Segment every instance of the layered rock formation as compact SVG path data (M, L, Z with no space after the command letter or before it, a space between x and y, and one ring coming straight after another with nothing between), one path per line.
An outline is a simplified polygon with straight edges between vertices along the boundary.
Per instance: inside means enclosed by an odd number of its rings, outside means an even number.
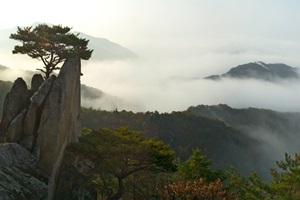
M35 166L43 172L48 178L48 199L52 199L54 193L57 174L62 161L65 149L68 144L72 142L76 142L81 133L80 116L80 81L81 67L79 58L73 58L67 60L62 67L57 79L54 75L44 81L41 75L34 75L32 79L31 88L28 90L25 82L20 77L16 80L11 90L6 96L3 109L2 120L0 126L0 137L5 137L6 142L15 143L28 151L35 160ZM0 155L3 153L0 146Z
M28 151L21 146L15 143L0 144L0 198L5 200L20 199L47 199L47 178L40 174L37 168L36 161L35 157Z

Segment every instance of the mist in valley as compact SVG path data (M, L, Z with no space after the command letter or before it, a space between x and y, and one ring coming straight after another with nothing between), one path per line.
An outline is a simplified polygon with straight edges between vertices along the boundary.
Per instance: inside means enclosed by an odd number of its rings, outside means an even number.
M89 90L89 94L82 94L82 106L111 111L116 110L126 110L136 112L156 111L160 112L185 111L191 106L226 104L234 108L254 108L269 109L281 112L300 112L300 80L279 80L274 82L251 79L235 79L225 78L217 81L202 79L210 75L223 74L233 67L246 63L260 61L267 63L283 63L293 67L300 68L299 52L300 52L299 27L293 23L300 18L298 10L298 3L290 1L286 3L261 1L244 2L231 0L225 2L181 1L152 1L148 3L133 0L124 2L113 0L106 3L92 2L85 9L90 13L80 15L80 19L76 20L76 16L70 17L71 21L58 14L47 21L45 17L40 19L53 24L61 24L74 27L74 31L81 31L86 34L96 37L106 38L121 45L134 53L135 58L113 57L106 59L98 59L94 57L87 61L82 61L82 72L81 83L99 90ZM287 131L286 126L279 130L263 127L239 127L247 134L259 141L261 145L254 147L261 155L252 155L258 157L259 162L254 164L264 165L260 169L261 174L268 173L269 168L275 166L275 160L283 160L285 151L292 155L296 152L300 152L298 118L289 118L291 126L297 126L292 130ZM25 55L12 55L11 51L15 44L7 38L14 28L0 33L0 64L15 70L1 70L0 80L13 81L18 77L25 76L26 82L30 79L23 70L35 71L42 67L42 63ZM27 9L21 9L17 12L27 11L22 15L35 14L31 19L16 19L11 26L24 25L29 25L36 20L36 11ZM75 13L82 13L82 8L74 8ZM98 55L100 50L94 48L94 54ZM2 18L8 17L8 12ZM94 13L93 17L88 15Z
M271 55L250 52L236 53L213 52L199 56L193 55L184 59L180 56L182 51L172 51L161 54L150 49L148 51L134 52L139 56L133 59L117 60L105 60L101 61L93 59L86 61L82 61L82 74L81 83L97 89L89 90L90 94L82 93L82 106L111 111L118 110L126 110L136 112L156 111L161 112L183 111L192 106L196 106L201 104L210 105L226 104L234 108L256 108L269 109L282 112L300 112L300 80L278 80L273 82L251 79L242 79L224 78L218 81L203 79L209 75L226 73L229 69L240 64L257 61L263 61L267 63L279 63L282 58L279 54ZM251 165L257 167L258 174L266 179L269 178L269 168L276 166L275 160L283 160L285 151L291 155L299 151L299 134L298 129L289 132L284 128L279 131L263 127L241 127L244 133L258 141L260 145L254 146L256 154ZM22 67L26 62L26 69L35 70L41 63L25 56L15 55L9 55L4 66L16 66L13 74L11 70L5 70L0 75L1 80L13 80L22 75ZM294 67L298 67L295 54L295 62L281 62ZM299 123L291 118L290 125Z
M83 71L82 82L87 85L98 88L107 93L117 97L128 103L125 105L120 101L120 105L114 103L114 107L108 103L91 103L92 107L111 110L117 109L131 110L136 112L143 111L150 111L169 112L186 110L189 106L193 106L201 104L209 105L224 104L237 108L246 108L250 107L263 108L286 112L296 112L300 111L300 85L298 80L279 80L275 82L264 81L252 79L231 79L227 78L217 81L202 79L208 74L204 71L202 73L199 69L191 67L191 72L186 68L181 66L182 71L179 72L180 66L175 66L182 64L172 60L169 65L155 61L157 63L145 63L138 61L132 60L127 62L122 61L89 63L84 63L82 71ZM227 72L225 70L218 74Z

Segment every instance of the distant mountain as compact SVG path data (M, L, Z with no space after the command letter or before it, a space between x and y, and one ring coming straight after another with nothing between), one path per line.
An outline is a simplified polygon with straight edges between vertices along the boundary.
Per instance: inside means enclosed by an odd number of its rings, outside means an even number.
M213 160L213 166L217 168L225 168L232 165L240 172L246 173L254 170L267 181L269 177L269 169L275 165L275 160L284 160L284 153L286 152L293 156L295 152L300 152L300 113L286 113L263 109L252 108L244 109L237 109L221 104L222 105L209 106L201 105L194 107L190 107L187 111L167 113L150 112L142 113L143 112L134 113L130 111L114 111L112 112L82 108L82 126L95 129L100 128L109 128L114 129L121 126L128 126L132 129L141 131L148 136L155 137L167 143L176 151L177 155L184 159L190 155L193 149L198 148L211 159Z
M247 136L260 142L260 145L256 145L256 149L261 152L259 156L263 158L265 167L266 165L269 169L275 162L275 160L282 160L284 153L286 152L292 155L297 152L300 152L299 142L300 144L300 113L296 112L291 113L291 112L284 113L271 110L253 108L239 109L232 108L224 104L211 106L201 105L189 108L186 112L195 116L200 116L223 121L228 126L240 131L242 134Z
M73 32L75 33L79 33L79 37L88 39L89 41L89 45L87 46L91 49L94 49L91 59L92 60L119 60L136 58L137 56L135 53L119 44L109 41L108 39L97 37L92 36L81 32ZM13 27L15 28L9 29L0 30L0 50L1 54L6 53L11 54L13 47L18 44L18 42L11 39L9 39L9 35L16 32L17 31L17 27ZM33 24L29 26L35 26L40 23L33 23Z
M299 79L299 75L297 69L284 64L278 64L280 63L272 64L268 64L261 62L254 62L246 64L240 65L236 67L232 68L226 73L222 75L214 75L206 77L205 79L218 80L222 78L229 78L250 79L256 79L268 81L273 81L287 79Z
M191 115L184 112L161 113L155 112L151 112L141 113L143 112L134 113L130 111L113 111L113 112L98 110L82 108L81 112L82 126L85 127L94 129L103 128L108 128L113 129L124 126L127 126L131 129L141 131L146 135L150 137L155 137L171 146L180 157L184 160L188 158L191 154L193 149L199 148L208 158L213 160L213 167L217 169L228 169L232 165L241 172L245 173L254 168L261 158L260 156L252 157L252 155L258 155L259 151L256 150L256 146L260 143L232 128L227 126L221 121L204 117Z
M130 50L124 47L123 47L119 44L115 43L103 38L95 37L86 34L81 32L76 32L79 33L79 37L88 39L89 41L89 45L87 46L91 49L94 49L91 60L92 59L101 60L119 60L137 58L136 54Z
M118 97L111 95L100 90L83 84L81 84L81 103L82 107L90 108L91 107L95 109L108 110L112 111L113 110L118 110L118 109L135 107L138 105L134 105Z

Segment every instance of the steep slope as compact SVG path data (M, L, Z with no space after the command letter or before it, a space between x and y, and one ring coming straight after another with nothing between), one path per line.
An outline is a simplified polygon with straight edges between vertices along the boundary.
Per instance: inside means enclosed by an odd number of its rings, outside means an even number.
M177 155L187 159L193 149L198 148L212 160L215 168L226 168L232 164L237 170L243 173L247 173L254 169L259 175L265 179L269 179L269 169L274 166L276 160L283 160L285 151L292 155L296 152L300 152L299 142L300 144L300 113L284 113L268 110L251 108L247 109L233 109L226 105L210 106L205 106L201 105L196 107L191 107L186 111L182 112L164 113L152 112L140 113L136 113L124 111L118 112L119 111L110 112L98 110L94 110L82 108L82 123L83 127L94 128L116 128L122 126L128 126L133 129L142 131L149 136L156 137L171 145L177 153Z
M2 118L0 124L0 138L9 144L4 143L0 145L0 174L1 196L5 199L47 199L53 199L59 169L63 160L65 149L70 142L76 142L81 135L80 106L80 85L81 67L80 58L70 58L65 61L57 77L54 75L45 80L40 74L33 75L30 89L22 78L18 78L14 83L11 89L7 94L4 101ZM45 181L42 186L41 181L36 177L30 177L39 174L36 172L41 172ZM17 195L13 198L10 194Z
M285 152L286 152L292 155L297 152L300 152L299 142L300 144L300 113L285 113L269 110L252 108L244 109L235 109L223 104L219 105L213 106L200 105L195 107L191 107L185 112L197 116L204 116L213 119L217 119L222 121L226 124L240 131L243 135L247 135L253 139L257 140L261 143L256 148L260 151L263 157L265 157L265 166L273 166L276 160L282 160Z
M92 59L99 60L119 60L132 58L136 58L137 56L135 53L119 44L109 41L108 39L96 37L91 36L81 32L76 32L79 33L79 37L85 38L89 40L89 48L94 50L92 55Z
M182 159L188 158L191 154L193 149L198 148L211 159L213 160L213 166L216 168L228 169L230 165L234 165L239 171L246 173L251 169L255 167L255 163L260 162L260 158L259 154L254 147L257 146L257 141L248 137L248 136L240 134L240 132L232 128L227 126L222 122L218 120L213 120L203 117L198 117L181 112L174 112L170 114L166 113L151 112L141 113L136 113L124 111L119 112L117 111L112 112L82 108L82 126L95 129L98 128L110 128L112 129L123 126L128 126L132 129L141 131L151 137L156 137L170 145Z
M256 79L268 81L274 81L282 79L294 79L298 80L299 79L299 75L296 68L291 67L287 65L283 64L275 63L277 64L268 64L261 62L254 62L246 64L240 65L236 67L232 68L226 73L222 75L213 75L205 78L208 79L217 80L223 78L234 78L247 79L251 78L252 79Z

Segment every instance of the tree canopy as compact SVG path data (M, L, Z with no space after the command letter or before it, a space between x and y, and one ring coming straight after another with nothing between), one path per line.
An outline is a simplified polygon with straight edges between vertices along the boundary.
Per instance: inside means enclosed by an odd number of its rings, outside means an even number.
M149 170L154 172L165 171L173 171L177 168L173 162L174 158L174 151L168 146L164 144L161 141L144 137L141 132L130 130L126 127L122 127L115 130L105 129L93 130L85 129L83 132L84 136L80 138L80 142L72 145L71 147L81 155L90 160L94 163L94 167L92 175L90 177L93 182L102 190L102 193L106 193L108 199L119 199L123 194L125 189L124 186L124 180L131 175L144 170Z
M226 175L223 171L219 170L216 171L211 169L212 160L207 159L206 155L202 155L200 149L195 149L197 150L193 150L193 154L184 162L180 161L178 164L178 170L177 174L181 177L182 180L197 180L201 178L205 178L209 182L218 180L219 179L225 180L226 179Z
M11 53L16 54L26 54L32 58L40 60L43 62L44 66L45 67L37 69L45 74L45 78L49 77L53 70L57 70L61 68L57 65L64 61L68 58L77 56L82 59L87 60L91 57L93 50L88 49L87 45L88 45L89 40L82 38L78 38L79 34L70 33L71 28L66 26L56 25L50 26L46 24L40 24L35 27L23 27L25 28L18 27L17 32L10 35L10 39L16 40L22 43L22 45L16 45Z
M293 200L300 199L300 154L296 153L294 158L290 158L292 157L286 153L284 161L276 161L277 168L271 168L270 171L272 178L271 182L264 182L253 170L249 177L241 177L237 172L233 171L229 180L229 184L230 190L236 194L242 199L263 199Z

